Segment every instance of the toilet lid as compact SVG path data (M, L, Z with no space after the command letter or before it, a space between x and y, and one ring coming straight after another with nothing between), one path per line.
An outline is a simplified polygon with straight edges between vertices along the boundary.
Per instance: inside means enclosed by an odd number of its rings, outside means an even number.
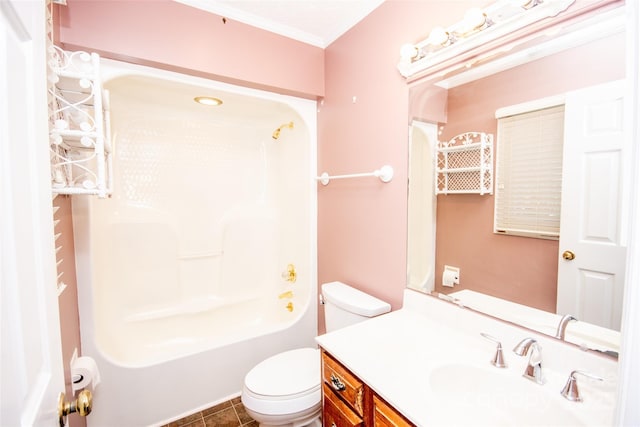
M252 369L245 378L245 387L253 393L271 397L281 397L307 393L319 388L321 383L321 365L319 349L303 348L281 353L264 360Z

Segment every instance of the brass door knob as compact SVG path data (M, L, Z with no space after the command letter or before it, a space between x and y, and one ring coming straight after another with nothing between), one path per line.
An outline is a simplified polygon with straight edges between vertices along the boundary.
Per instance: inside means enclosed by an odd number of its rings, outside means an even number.
M565 251L564 251L562 255L563 259L570 261L571 260L575 259L575 254L571 251L567 250Z
M59 427L65 427L66 421L65 419L68 414L76 412L81 416L86 416L90 414L92 407L92 395L90 391L86 390L83 390L78 394L78 398L74 401L70 402L66 402L64 393L59 393L58 406Z

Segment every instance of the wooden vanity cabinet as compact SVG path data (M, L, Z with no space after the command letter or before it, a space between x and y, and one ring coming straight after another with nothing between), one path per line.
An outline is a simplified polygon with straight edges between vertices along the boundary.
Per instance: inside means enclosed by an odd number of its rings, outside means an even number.
M322 351L322 360L323 398L323 425L327 427L334 425L338 427L347 426L364 426L365 404L365 388L364 383L355 376L346 368L327 353Z
M372 425L376 427L410 427L414 425L408 421L405 417L398 413L397 411L374 393L373 398L373 421Z
M325 382L323 385L323 426L330 427L361 427L365 425L363 418L359 416L339 397L335 393Z
M322 354L323 404L323 427L367 427L371 426L388 427L409 427L414 425L407 420L376 394L362 381L347 369L323 349Z

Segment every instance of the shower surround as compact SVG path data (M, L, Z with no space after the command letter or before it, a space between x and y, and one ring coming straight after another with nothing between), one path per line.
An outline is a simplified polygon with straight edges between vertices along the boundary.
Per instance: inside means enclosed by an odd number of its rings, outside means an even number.
M102 73L109 106L113 150L114 194L108 200L73 195L73 209L83 355L95 358L103 380L94 392L94 411L87 419L89 426L122 426L159 425L239 395L244 375L258 362L275 353L302 346L312 346L317 324L316 221L316 104L312 101L253 90L145 67L103 60ZM223 104L215 106L200 105L193 100L200 95L219 98Z

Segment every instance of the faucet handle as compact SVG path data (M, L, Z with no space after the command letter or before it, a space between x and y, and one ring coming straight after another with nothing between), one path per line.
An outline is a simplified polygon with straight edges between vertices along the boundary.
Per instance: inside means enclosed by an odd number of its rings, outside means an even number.
M500 341L494 337L488 334L481 332L481 336L497 344L496 352L493 358L490 363L499 368L505 368L508 366L504 358L502 347L502 345Z
M567 399L571 401L581 402L583 400L580 395L575 375L579 374L588 378L595 379L593 380L603 381L604 379L600 377L584 371L575 370L570 373L568 380L565 385L561 391L561 395Z

